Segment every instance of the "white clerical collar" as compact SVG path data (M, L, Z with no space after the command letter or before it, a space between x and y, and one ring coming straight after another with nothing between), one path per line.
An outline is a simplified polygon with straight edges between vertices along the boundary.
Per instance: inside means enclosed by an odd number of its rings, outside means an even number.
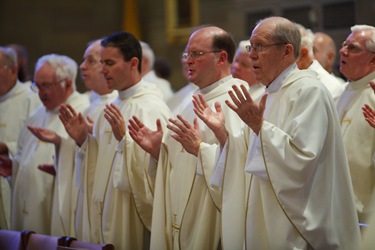
M16 83L6 94L5 94L2 96L0 96L0 102L1 102L8 99L9 97L13 96L16 91L21 85L22 84L18 79Z
M208 93L217 87L230 80L233 79L232 75L227 75L229 76L220 79L219 81L215 82L212 84L208 86L201 89L199 89L199 92L203 93L201 94L206 94Z
M118 91L119 97L122 100L124 100L134 95L137 91L140 88L147 85L147 81L146 83L142 78L141 81L140 81L131 87L119 92Z
M292 71L297 67L296 63L293 64L287 68L266 88L266 92L272 93L278 91L281 87L284 81L290 73Z
M375 71L356 81L349 81L349 83L347 87L349 89L355 89L365 87L367 85L369 85L370 81L375 79Z

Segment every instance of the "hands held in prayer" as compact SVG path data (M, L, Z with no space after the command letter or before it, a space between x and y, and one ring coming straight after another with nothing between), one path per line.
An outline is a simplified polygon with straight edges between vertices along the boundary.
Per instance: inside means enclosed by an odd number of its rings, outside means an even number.
M197 116L212 130L222 146L224 146L228 136L228 133L225 126L225 118L221 108L220 102L216 102L215 105L216 113L212 111L212 110L208 105L201 94L198 94L198 96L193 96L194 111Z
M126 133L125 122L122 115L120 110L113 104L107 104L105 109L104 110L105 114L104 115L105 119L109 122L112 128L113 133L115 137L118 141L121 141L125 134Z
M90 127L85 121L81 113L77 114L73 108L68 104L62 104L59 109L59 117L63 124L67 132L70 136L75 141L78 146L81 146L84 142L89 132L89 127Z
M7 156L3 155L0 155L0 176L7 177L12 175L12 163L11 159Z
M174 134L172 132L171 137L173 138L177 141L180 142L184 149L189 153L193 155L198 156L199 150L199 146L201 142L201 141L198 122L196 118L193 120L194 126L193 126L180 115L177 115L178 120L170 118L169 120L173 125L167 124L167 128L171 130Z
M374 110L367 104L365 104L362 108L363 114L366 120L369 124L371 126L374 128L375 128L375 110ZM375 94L375 81L372 81L371 80L370 85L374 92Z
M233 102L233 103L227 100L226 103L232 110L236 112L243 121L258 135L262 125L263 119L263 115L266 105L266 101L268 96L268 92L263 95L259 104L253 101L247 89L244 85L241 85L242 93L237 86L233 86L234 94L233 91L229 91L229 94Z
M40 128L31 126L27 126L27 127L32 134L40 140L46 142L56 144L54 145L59 146L61 142L61 138L53 131L48 129Z
M57 175L56 174L56 171L54 167L54 165L50 164L42 164L38 166L38 169L44 172L53 176Z
M130 118L128 127L130 135L133 139L140 147L151 155L154 159L158 160L163 134L161 123L159 119L156 120L157 130L153 131L147 127L134 115L131 120Z

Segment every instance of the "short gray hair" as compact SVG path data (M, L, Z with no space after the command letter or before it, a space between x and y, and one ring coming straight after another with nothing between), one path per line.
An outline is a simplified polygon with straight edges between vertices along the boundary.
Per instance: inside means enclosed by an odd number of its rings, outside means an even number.
M141 46L142 50L142 53L143 57L147 58L150 63L150 68L153 68L155 60L155 56L153 51L151 47L146 42L140 41Z
M36 70L43 66L43 65L47 64L49 65L56 70L56 76L58 81L67 78L71 80L72 82L73 88L75 91L76 87L76 80L78 68L78 66L76 62L68 56L55 54L49 54L43 56L39 58L36 64L35 69Z
M299 53L301 41L301 36L299 31L294 23L289 20L285 18L281 18L279 17L280 20L284 20L277 23L273 32L272 37L273 40L278 43L285 43L290 44L293 46L294 50L294 56L296 59L299 57ZM257 23L258 24L263 21L269 18L273 18L275 17L268 17L268 18L259 20Z
M360 31L369 31L371 32L371 36L369 40L366 41L366 48L368 51L375 52L375 27L367 25L355 25L351 27L351 31L353 32Z
M5 65L11 68L16 67L17 65L17 56L16 52L13 48L0 46L0 54L2 57L4 64Z
M299 31L301 35L301 47L307 48L308 50L309 56L313 58L314 56L313 46L314 36L313 32L309 29L306 28L302 25L297 23L295 24Z

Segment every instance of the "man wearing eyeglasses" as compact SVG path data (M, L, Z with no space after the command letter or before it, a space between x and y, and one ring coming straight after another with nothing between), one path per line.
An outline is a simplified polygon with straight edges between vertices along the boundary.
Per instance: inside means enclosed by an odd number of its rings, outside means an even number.
M371 107L375 107L375 99L370 85L370 81L375 79L375 27L364 25L356 25L351 28L351 33L344 42L340 51L340 71L348 80L348 85L338 101L337 106L346 151L350 168L351 175L356 201L356 206L360 223L368 223L368 219L371 214L375 212L375 167L372 158L375 151L375 130L368 125L361 112L361 108L366 104Z
M50 234L51 230L51 212L54 177L39 170L37 166L45 164L54 164L55 150L54 145L40 141L28 131L28 126L47 128L54 131L64 138L68 137L63 125L59 120L58 109L61 104L67 103L81 111L88 107L89 101L87 97L81 94L76 91L75 82L78 67L75 61L68 57L62 55L50 54L39 58L36 64L34 78L35 82L33 83L34 89L38 91L39 97L43 104L35 112L31 117L26 120L25 125L19 136L17 151L13 159L4 157L0 158L0 167L2 176L12 176L12 184L11 229L19 231L27 229L43 234Z
M360 242L360 235L354 203L354 196L336 109L330 93L317 78L316 72L298 69L296 63L298 57L301 35L295 24L283 17L270 17L258 22L251 35L249 48L256 78L266 86L266 93L261 99L259 103L253 100L244 86L234 87L230 93L231 101L226 101L227 105L236 112L246 125L238 135L229 132L223 125L227 118L218 106L216 114L200 101L195 103L196 113L214 132L223 147L215 169L225 168L223 183L214 184L223 189L222 218L223 249L311 249L358 249Z
M17 57L16 53L12 48L0 47L0 129L0 155L8 156L13 158L17 149L17 141L20 133L24 125L25 120L41 105L39 98L36 94L31 92L28 86L21 83L17 77ZM10 186L8 181L5 177L0 177L0 228L5 229L9 229L10 223Z
M138 143L158 161L157 168L154 201L151 241L151 249L217 249L219 245L220 233L220 224L221 194L219 189L212 188L208 183L211 177L215 162L216 155L220 148L219 142L205 124L197 120L193 110L193 104L189 103L176 119L169 119L170 123L167 127L169 129L163 142L160 140L163 130L149 131L137 118L130 121L130 130L134 140ZM231 68L236 46L230 34L220 28L212 26L200 27L191 34L186 49L182 54L188 73L188 80L198 86L200 97L205 99L210 107L214 107L218 103L223 103L225 99L229 98L228 92L233 85L248 85L246 82L232 77ZM233 132L241 130L242 123L236 114L226 107L222 110L228 117L226 125L228 129Z

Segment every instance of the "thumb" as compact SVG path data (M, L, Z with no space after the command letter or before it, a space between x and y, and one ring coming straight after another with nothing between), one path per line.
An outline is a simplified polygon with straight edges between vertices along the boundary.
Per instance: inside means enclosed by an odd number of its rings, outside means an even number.
M163 131L162 128L161 122L160 119L157 119L156 121L157 131Z

